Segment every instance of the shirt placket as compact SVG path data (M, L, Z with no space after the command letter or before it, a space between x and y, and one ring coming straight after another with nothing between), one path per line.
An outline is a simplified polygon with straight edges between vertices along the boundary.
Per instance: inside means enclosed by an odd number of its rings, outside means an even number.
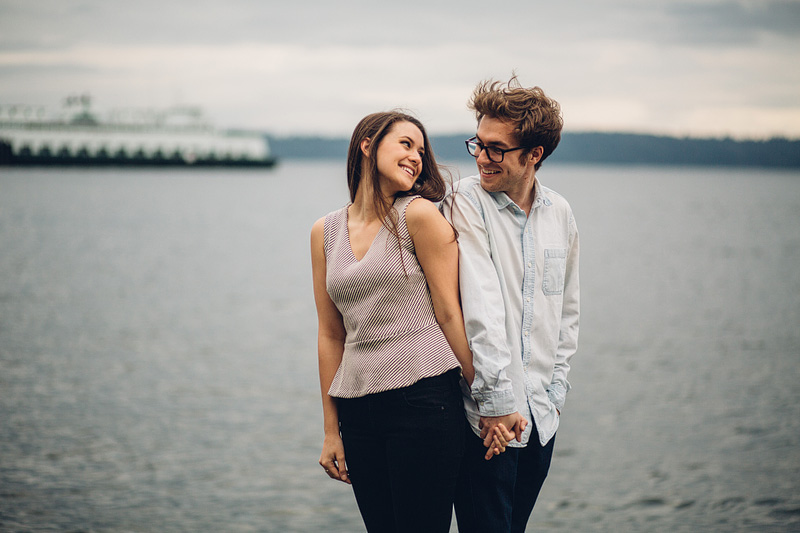
M532 346L533 311L535 278L535 243L531 219L525 216L522 227L522 249L523 253L524 269L522 293L523 298L522 305L522 326L521 330L522 336L522 350L523 368L527 367L531 358Z

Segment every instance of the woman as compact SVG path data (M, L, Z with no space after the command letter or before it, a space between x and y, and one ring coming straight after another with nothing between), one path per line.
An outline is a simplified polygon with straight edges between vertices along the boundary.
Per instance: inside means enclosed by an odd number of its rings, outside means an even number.
M454 231L433 203L442 199L446 186L433 155L425 130L419 120L398 111L371 114L360 121L351 138L347 167L351 204L316 221L311 236L314 291L319 323L319 367L323 406L325 438L319 463L331 478L352 484L361 515L369 532L408 531L449 532L454 493L463 446L464 417L459 382L461 373L470 384L474 373L459 303L457 242Z

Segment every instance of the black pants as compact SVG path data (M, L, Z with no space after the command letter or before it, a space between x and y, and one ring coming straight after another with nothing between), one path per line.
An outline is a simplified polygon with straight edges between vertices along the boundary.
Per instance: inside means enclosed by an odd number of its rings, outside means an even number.
M549 469L554 446L555 436L543 447L539 443L535 426L527 446L523 448L508 447L505 452L486 461L484 457L486 450L481 439L475 435L471 428L467 427L465 433L465 452L455 505L459 533L523 533Z
M345 458L357 503L367 529L371 533L397 533L418 532L445 533L449 531L460 463L463 453L463 433L466 423L456 369L436 377L426 378L408 387L374 394L359 398L338 400L340 427L345 449Z

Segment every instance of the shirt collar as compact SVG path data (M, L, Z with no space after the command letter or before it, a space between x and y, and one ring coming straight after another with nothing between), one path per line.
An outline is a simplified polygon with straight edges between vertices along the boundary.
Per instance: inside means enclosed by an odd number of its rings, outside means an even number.
M534 199L532 205L532 210L538 207L545 206L551 206L552 202L548 196L548 195L543 192L541 184L536 176L534 179ZM489 192L498 210L504 209L510 205L516 205L505 192Z

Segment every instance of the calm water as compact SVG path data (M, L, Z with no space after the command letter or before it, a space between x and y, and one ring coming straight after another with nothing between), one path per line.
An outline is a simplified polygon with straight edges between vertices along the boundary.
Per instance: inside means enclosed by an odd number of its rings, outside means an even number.
M328 480L316 463L322 436L315 345L316 326L310 284L308 236L313 220L346 202L342 162L285 162L273 171L0 170L0 531L363 532L350 488ZM581 338L551 472L530 525L530 531L666 532L721 531L800 531L800 172L695 168L552 166L543 168L539 178L571 200L581 230L583 305Z

